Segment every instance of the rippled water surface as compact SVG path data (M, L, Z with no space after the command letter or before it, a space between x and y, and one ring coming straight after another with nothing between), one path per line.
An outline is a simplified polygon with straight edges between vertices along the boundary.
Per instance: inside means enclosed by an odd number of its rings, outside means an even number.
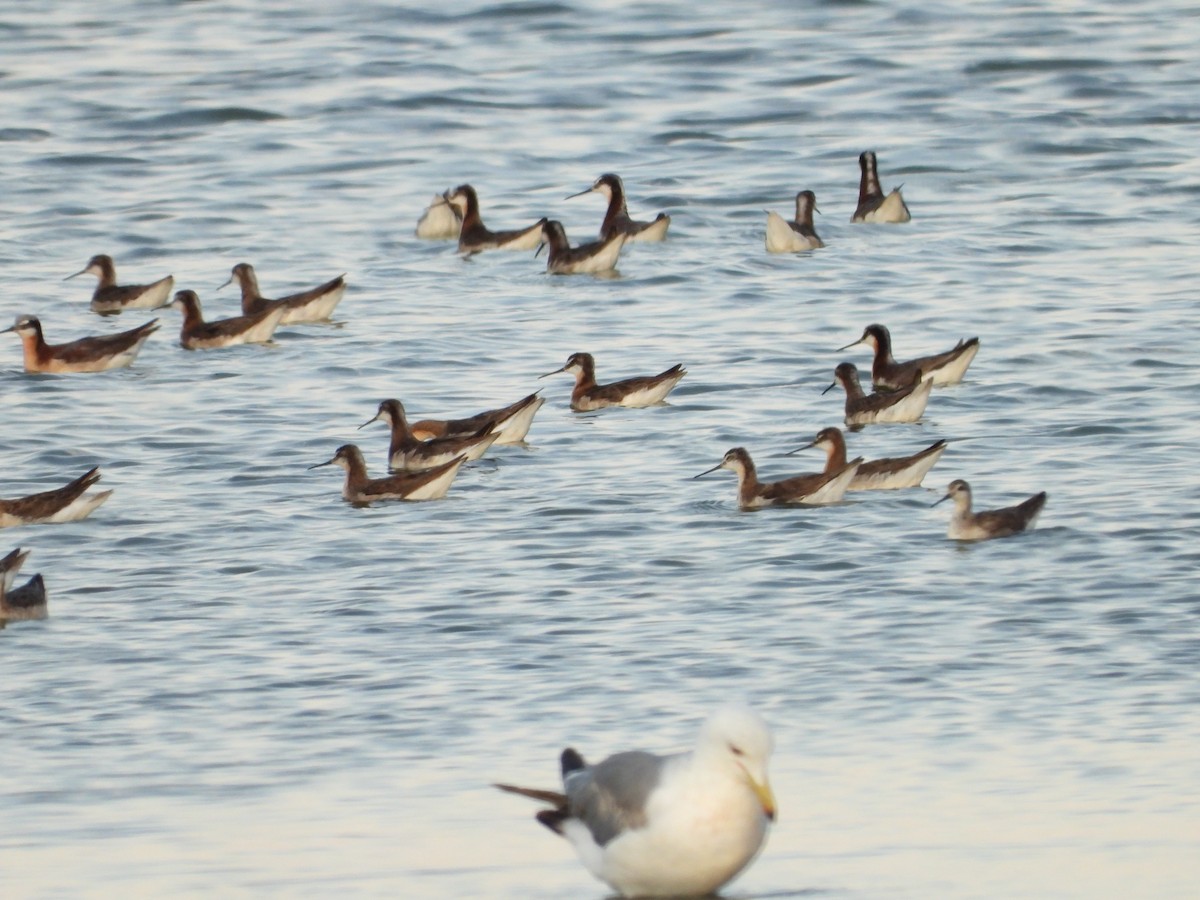
M749 697L777 734L772 775L782 814L760 859L726 891L729 897L1189 897L1200 883L1200 622L1196 364L1200 8L1193 4L541 3L392 4L65 2L0 10L0 319L35 312L53 341L128 328L154 314L92 315L86 278L62 282L95 252L114 255L122 282L173 275L218 317L235 311L229 267L251 261L268 295L349 273L335 325L284 328L271 346L184 352L173 310L131 369L96 375L24 375L16 338L0 334L0 497L44 490L99 464L114 497L85 522L5 530L0 552L23 545L50 588L51 619L0 631L0 886L5 896L332 896L603 898L605 891L496 779L553 787L561 746L586 753L686 747L705 712L731 694ZM738 512L730 472L692 478L741 444L768 478L820 468L816 452L784 456L842 417L838 395L821 393L842 358L868 364L863 348L836 353L874 320L890 326L901 357L933 352L977 333L983 346L963 385L936 391L920 424L870 427L849 437L851 455L905 455L943 437L952 444L922 490L855 495L835 507ZM418 415L466 415L541 388L548 399L524 446L501 447L464 470L445 501L355 509L339 499L340 470L306 468L354 440L381 474L387 441L382 425L356 430L390 396ZM616 278L552 277L526 252L459 259L451 243L416 240L414 223L434 193L470 181L494 228L559 217L576 242L594 236L604 208L598 195L562 200L610 170L624 176L634 217L673 216L668 242L627 248ZM537 381L578 349L595 353L601 379L688 366L668 406L580 415L568 411L568 376ZM954 477L970 479L983 507L1050 493L1036 532L964 547L945 539L947 507L928 508ZM826 249L792 257L763 252L764 208L788 213L800 189L815 190ZM902 183L914 220L906 226L851 226L861 150L876 149L885 188Z

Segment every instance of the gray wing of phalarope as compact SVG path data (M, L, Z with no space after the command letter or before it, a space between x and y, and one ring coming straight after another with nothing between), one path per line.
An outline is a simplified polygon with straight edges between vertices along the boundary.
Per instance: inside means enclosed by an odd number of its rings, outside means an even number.
M17 521L33 522L49 519L72 505L93 485L100 479L99 468L95 467L63 487L11 500L0 500L0 521L10 518Z
M1025 530L1035 521L1046 501L1047 495L1044 491L1029 498L1016 506L981 512L974 515L974 525L997 537L1018 533Z
M141 308L152 309L162 306L174 285L174 276L167 276L153 283L142 285L114 285L97 287L93 294L91 308L98 312L107 312Z
M938 460L948 445L945 440L940 440L909 457L887 458L863 462L850 486L850 490L893 489L919 486L924 477Z
M589 390L588 395L592 400L599 400L616 405L634 406L649 405L662 400L673 388L676 383L686 375L686 371L680 363L670 369L653 376L637 376L602 385L597 385Z
M523 412L531 405L540 399L538 393L535 392L505 407L485 411L471 416L458 419L426 419L415 422L411 427L414 434L424 441L434 437L465 437L476 434L484 427L492 429L509 419Z
M131 349L143 341L158 328L158 318L135 328L112 335L92 336L83 338L67 343L55 345L50 348L55 358L66 363L80 363L95 359L119 355Z
M979 349L979 339L975 337L966 340L960 340L954 348L945 352L900 362L885 363L872 372L872 378L878 386L891 389L910 386L915 383L918 376L932 379L935 385L953 384L961 380L964 373Z

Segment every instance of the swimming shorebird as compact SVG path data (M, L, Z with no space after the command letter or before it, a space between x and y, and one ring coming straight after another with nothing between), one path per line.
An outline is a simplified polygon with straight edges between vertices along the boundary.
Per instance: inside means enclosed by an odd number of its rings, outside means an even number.
M24 585L11 587L4 599L3 609L0 609L0 620L38 620L48 618L48 600L44 580L41 573L36 573Z
M505 407L484 411L473 416L457 419L423 419L411 424L412 434L419 440L449 437L463 437L477 434L484 428L497 435L496 444L512 444L524 441L536 413L546 401L535 392Z
M861 172L858 205L851 220L854 223L905 223L910 221L911 215L902 197L900 188L894 189L885 196L881 189L877 171L876 154L872 151L864 151L859 158Z
M522 250L535 249L542 241L542 227L547 220L543 217L527 228L507 231L492 231L485 226L481 217L478 198L475 190L470 184L462 184L446 194L446 200L458 210L462 217L462 223L458 238L458 250L462 253L471 254L491 249Z
M428 240L445 240L458 238L461 231L463 218L461 210L447 200L447 191L435 196L418 221L415 231L416 237Z
M338 448L333 458L323 463L310 466L309 470L329 465L338 465L347 472L342 492L343 498L354 505L364 505L381 500L400 500L411 501L439 499L445 496L459 469L466 460L466 456L461 456L439 466L416 472L406 472L376 479L369 478L364 458L358 447L352 444L346 444Z
M15 578L28 555L30 551L17 548L0 560L0 625L8 621L38 620L47 618L48 612L47 597L43 577L39 574L33 576L28 583L19 587L14 586Z
M966 481L959 479L950 483L947 493L933 505L937 505L947 499L954 499L954 509L947 534L950 539L962 541L974 541L1009 536L1032 528L1047 499L1047 494L1043 491L1012 507L975 513L971 512L972 495L970 486Z
M766 209L767 221L765 237L765 244L767 252L799 252L824 247L824 243L815 231L813 223L813 213L816 209L815 202L815 195L812 191L806 190L796 194L796 215L794 221L786 221L777 213Z
M862 462L847 488L848 491L900 489L919 486L927 473L937 462L947 446L945 440L940 440L909 457L887 458ZM843 470L847 464L846 444L842 431L834 426L820 430L812 442L789 453L789 455L811 448L823 449L826 453L825 475L832 475Z
M865 394L859 380L857 368L852 363L844 362L836 367L834 375L835 379L822 393L826 393L840 383L846 392L844 421L846 425L862 425L876 423L907 423L917 421L924 412L932 387L932 381L923 378L917 383L893 392Z
M841 500L863 461L861 457L850 462L838 471L806 474L771 482L759 482L756 468L748 452L739 446L728 451L719 464L693 477L699 478L723 467L737 474L739 507L749 510L774 505L797 504L819 505L835 503Z
M441 465L461 456L468 460L479 459L496 441L499 435L488 430L486 425L474 434L463 437L444 437L423 441L416 438L408 423L403 405L399 400L389 399L380 402L376 416L359 426L360 429L377 421L385 422L391 428L391 435L388 460L390 468L401 471L416 471L428 469Z
M0 587L6 590L11 588L17 574L31 551L27 550L23 551L18 547L0 559Z
M637 376L602 385L596 384L594 357L588 353L577 352L570 355L562 368L538 377L543 378L563 372L573 374L576 380L571 399L571 409L577 411L590 411L613 406L643 408L661 402L687 373L680 363L654 376Z
M549 220L543 226L544 243L538 247L538 253L543 245L549 247L546 271L553 274L594 274L612 271L615 267L622 248L628 239L623 232L615 232L607 238L571 247L564 228L558 220Z
M68 280L84 274L96 275L99 283L93 293L90 306L91 310L102 315L116 314L126 309L156 309L164 304L174 284L174 278L170 275L146 285L117 285L115 264L109 255L99 254L92 257L85 268L63 279Z
M659 213L653 221L635 221L630 218L627 209L625 192L621 178L615 174L610 173L599 176L590 188L568 196L569 199L593 192L599 193L608 200L607 210L599 231L600 240L604 241L617 233L625 234L628 241L656 242L664 240L671 220L667 213Z
M74 522L85 518L112 495L111 489L90 494L84 493L100 479L99 467L95 467L68 484L56 489L9 500L0 499L0 529L25 524Z
M130 330L110 335L92 336L61 344L52 345L46 343L39 318L29 315L18 315L13 326L0 333L15 332L22 340L25 372L34 373L89 373L130 366L147 339L158 327L158 318Z
M914 383L919 372L923 378L931 380L935 386L958 384L962 379L966 370L977 354L980 345L978 337L961 340L949 351L902 362L898 362L893 358L891 338L888 329L879 323L866 326L860 339L839 349L839 352L861 344L867 344L873 348L872 380L876 389L894 390L907 387Z
M745 706L732 704L717 709L702 726L692 752L662 756L640 751L620 752L590 766L573 748L561 753L562 792L496 784L499 789L545 802L551 807L535 814L538 822L569 841L590 873L626 897L709 897L740 872L758 855L777 807L769 785L767 768L774 742L763 718Z
M272 308L263 313L239 316L205 322L198 296L193 290L177 291L170 307L183 313L180 342L185 349L194 350L213 349L248 343L262 343L270 341L285 312L282 307Z
M241 305L244 316L264 313L275 307L281 307L284 311L280 325L320 322L328 320L334 309L343 297L346 287L344 274L309 290L273 299L262 297L254 269L249 263L239 263L233 267L231 278L220 287L236 282L241 290Z

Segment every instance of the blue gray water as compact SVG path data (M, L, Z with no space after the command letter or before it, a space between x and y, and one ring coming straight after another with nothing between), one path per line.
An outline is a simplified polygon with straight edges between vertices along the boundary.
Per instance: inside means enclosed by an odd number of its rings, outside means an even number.
M749 698L777 733L772 775L782 814L759 861L727 891L728 897L1186 897L1200 885L1200 639L1196 245L1200 230L1198 13L1194 2L1069 4L450 2L418 10L379 4L64 2L5 6L0 24L0 320L36 312L52 341L130 327L149 315L93 316L88 279L62 282L96 252L114 255L123 282L173 275L217 317L235 310L228 268L251 261L268 295L349 273L336 326L286 328L272 346L193 354L180 349L172 310L131 370L88 376L25 376L14 336L0 336L0 497L48 488L98 463L115 496L84 523L5 530L0 551L27 545L51 592L51 619L0 631L0 888L5 896L605 897L565 845L532 821L533 804L489 789L494 779L554 787L559 749L683 748L706 711L731 695ZM902 357L936 351L977 333L983 346L963 385L936 391L920 424L869 428L849 439L852 455L904 455L944 436L953 442L923 490L857 496L834 508L738 512L730 472L692 480L732 446L747 446L767 478L820 468L817 454L783 455L840 419L840 399L822 393L846 345L872 320L889 325ZM389 396L419 415L465 414L511 401L541 385L548 399L524 447L502 447L464 471L444 502L352 508L340 501L340 470L306 468L353 439L381 473L387 441L382 426L355 430ZM495 228L557 216L576 242L595 234L604 206L596 195L563 201L607 170L624 176L634 217L673 214L669 241L627 249L617 279L547 277L530 253L458 259L451 244L417 241L413 227L433 193L469 180ZM536 380L578 349L595 353L601 378L689 367L669 406L577 416L567 410L568 378ZM970 479L982 507L1050 493L1035 533L965 548L945 539L947 507L928 508L952 478ZM902 227L851 226L860 150L876 149L885 188L902 183L914 220ZM788 213L799 189L816 191L824 251L780 258L763 252L764 208Z

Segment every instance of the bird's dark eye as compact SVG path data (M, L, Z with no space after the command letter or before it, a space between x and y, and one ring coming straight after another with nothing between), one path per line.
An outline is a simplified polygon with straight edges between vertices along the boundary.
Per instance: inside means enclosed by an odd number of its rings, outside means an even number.
M736 745L730 744L729 748L734 755L739 757L744 756L744 751Z

